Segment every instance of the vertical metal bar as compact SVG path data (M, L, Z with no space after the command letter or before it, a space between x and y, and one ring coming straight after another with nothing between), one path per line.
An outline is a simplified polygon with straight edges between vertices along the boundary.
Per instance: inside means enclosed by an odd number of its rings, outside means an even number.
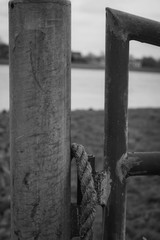
M80 207L82 201L82 197L81 186L80 181L77 173L77 206Z
M106 57L105 80L105 131L104 154L104 168L108 171L110 171L111 177L111 191L109 199L107 205L103 211L103 240L125 240L125 213L126 209L125 192L125 182L121 182L118 172L118 161L121 159L122 155L126 153L127 149L127 119L128 85L128 73L129 43L127 37L123 35L123 32L118 32L116 28L119 23L113 18L112 20L112 14L107 10L106 38Z
M12 217L11 238L13 240L31 239L64 240L70 240L70 57L70 3L66 0L17 0L9 2L10 28L10 96L11 131L11 176L12 206L11 213Z
M121 37L123 36L124 40L127 35L129 40L134 40L151 44L158 46L160 46L160 22L154 21L149 19L134 15L124 12L109 8L107 8L107 11L111 17L112 14L112 28L114 24L114 29L116 29L116 32L117 36Z

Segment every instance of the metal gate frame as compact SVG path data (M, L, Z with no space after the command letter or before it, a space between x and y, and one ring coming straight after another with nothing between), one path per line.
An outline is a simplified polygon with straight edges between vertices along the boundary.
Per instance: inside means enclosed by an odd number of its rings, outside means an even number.
M160 152L147 152L127 153L127 128L128 92L128 74L129 52L129 41L134 40L160 46L160 23L155 21L150 20L108 8L106 10L106 54L105 77L105 130L104 153L104 169L110 171L112 183L111 184L111 191L107 205L103 210L103 240L125 240L126 208L126 178L129 176L144 175L160 175Z

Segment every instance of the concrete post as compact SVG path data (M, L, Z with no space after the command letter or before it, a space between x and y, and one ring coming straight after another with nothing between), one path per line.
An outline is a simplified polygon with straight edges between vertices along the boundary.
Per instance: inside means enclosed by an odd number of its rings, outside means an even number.
M66 0L16 0L9 3L10 47L10 108L11 120L10 124L11 132L11 180L12 202L11 213L12 217L11 236L12 240L25 239L66 240L70 240L70 58L70 47L71 43L70 36L70 3Z

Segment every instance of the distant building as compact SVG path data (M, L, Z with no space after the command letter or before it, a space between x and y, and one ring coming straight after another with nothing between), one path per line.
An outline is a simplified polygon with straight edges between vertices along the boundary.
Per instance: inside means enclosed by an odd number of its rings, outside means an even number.
M71 55L71 59L72 63L84 63L85 62L85 58L82 56L81 52L72 52Z
M9 57L9 46L7 44L1 43L0 44L0 59L8 59Z
M129 63L129 68L132 68L130 69L135 68L141 68L142 67L142 63L141 59L135 59L134 57L130 56Z

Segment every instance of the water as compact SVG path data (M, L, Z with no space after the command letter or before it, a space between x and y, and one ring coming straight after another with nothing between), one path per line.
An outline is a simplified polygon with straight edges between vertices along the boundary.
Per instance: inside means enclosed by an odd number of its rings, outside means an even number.
M99 70L77 69L72 69L72 95L71 93L72 102L71 104L72 110L79 109L104 109L104 70ZM131 72L129 74L129 108L160 108L160 73ZM9 109L9 67L4 65L0 65L0 111L4 109Z
M97 109L104 109L104 70L89 70L73 69L72 72L72 109L86 109L90 108ZM155 73L137 72L129 72L129 100L128 104L129 108L160 108L160 73Z
M0 65L0 111L4 109L8 110L9 108L9 67L6 65Z

